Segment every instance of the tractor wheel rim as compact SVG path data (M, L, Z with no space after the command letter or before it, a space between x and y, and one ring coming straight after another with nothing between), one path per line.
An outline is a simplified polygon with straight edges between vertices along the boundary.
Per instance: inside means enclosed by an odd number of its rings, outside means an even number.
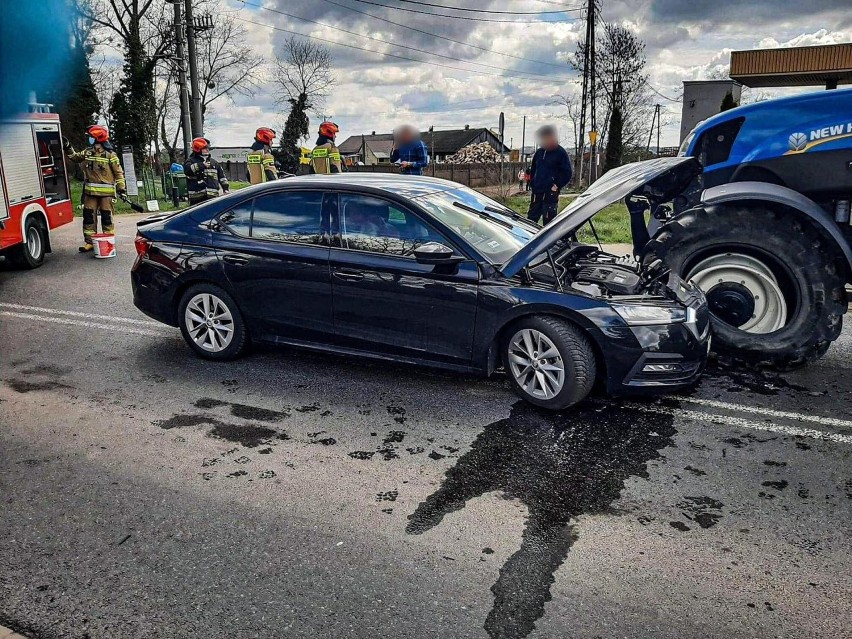
M689 274L687 278L706 292L727 284L735 285L748 291L753 301L753 314L736 328L745 332L756 334L768 334L780 329L787 323L788 313L786 301L775 277L767 265L756 258L746 255L730 253L710 258L699 263ZM727 321L725 316L714 313L721 321Z
M534 329L521 329L511 338L508 348L508 356L510 372L517 383L530 396L540 399L552 399L562 390L565 380L565 369L561 354L553 342L543 333Z
M41 255L42 245L41 235L37 228L31 226L27 234L27 249L31 257L36 258L36 259Z
M217 353L227 348L233 340L234 330L234 322L232 313L221 299L211 293L201 293L194 296L187 305L184 316L186 328L190 336L199 347L210 352Z

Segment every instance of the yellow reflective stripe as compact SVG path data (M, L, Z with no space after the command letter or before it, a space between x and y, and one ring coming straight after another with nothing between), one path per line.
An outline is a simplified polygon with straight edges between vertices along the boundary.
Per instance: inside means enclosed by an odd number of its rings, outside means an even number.
M97 194L107 194L111 195L115 193L115 187L112 185L98 185L86 184L84 188L84 193Z
M87 156L87 160L106 164L110 162L110 158L102 156ZM117 157L116 160L117 162Z
M274 164L274 158L267 158L263 160L263 164L266 165L270 165Z
M112 163L118 165L119 163L119 159L117 156L113 156L108 160Z
M329 157L335 160L340 160L341 156L339 152L336 152L332 151L329 155Z

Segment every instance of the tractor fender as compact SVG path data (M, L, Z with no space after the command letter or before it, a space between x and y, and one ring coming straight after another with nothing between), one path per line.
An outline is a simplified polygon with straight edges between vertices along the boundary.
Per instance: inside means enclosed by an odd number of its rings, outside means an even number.
M759 201L777 203L801 212L817 225L825 234L829 236L844 255L850 273L852 273L852 248L830 215L815 202L797 191L783 186L765 182L744 181L724 184L704 190L701 196L701 203L706 205L721 204L742 201Z

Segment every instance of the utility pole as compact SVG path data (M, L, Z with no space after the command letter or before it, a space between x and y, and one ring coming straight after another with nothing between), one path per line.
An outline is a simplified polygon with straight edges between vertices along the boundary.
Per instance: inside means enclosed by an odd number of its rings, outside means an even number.
M660 140L661 130L660 132L661 126L661 111L662 104L656 104L657 118L657 155L660 156Z
M660 128L661 104L655 104L655 110L653 115L649 133L649 137L646 149L649 153L651 141L654 131L655 121L657 126L657 145L656 154L659 158L660 150Z
M522 129L522 141L520 151L520 160L523 164L525 161L524 149L525 147L525 135L526 117L524 114L523 118Z
M584 53L580 123L580 165L578 173L581 182L585 169L584 147L585 148L587 116L590 110L590 120L591 124L589 132L596 131L595 110L595 42L596 0L588 0L586 15L586 28ZM590 136L595 138L593 142L590 137L589 184L593 181L596 145L596 136Z
M184 159L188 158L192 138L186 70L186 60L184 46L184 24L182 18L182 8L179 0L173 4L174 12L174 20L176 55L175 61L177 65L181 115L180 119L183 138Z
M597 148L598 134L596 126L596 70L595 68L596 56L595 46L596 0L589 0L589 30L590 34L589 41L590 57L589 55L590 69L590 99L591 103L590 114L590 133L591 135L589 184L591 185L597 178Z
M192 0L185 0L186 37L187 37L191 91L192 96L191 101L191 118L192 134L193 138L203 136L203 124L201 106L201 97L198 68L197 59L196 36L197 28L193 16L193 11ZM204 30L204 26L197 30Z

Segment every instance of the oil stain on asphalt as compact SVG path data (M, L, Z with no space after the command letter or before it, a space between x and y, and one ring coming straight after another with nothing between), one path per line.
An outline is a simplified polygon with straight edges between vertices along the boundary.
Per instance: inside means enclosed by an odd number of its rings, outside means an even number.
M614 404L582 404L560 414L544 412L521 401L513 405L509 417L489 424L473 443L471 447L447 473L440 488L419 505L410 518L406 529L409 534L422 534L440 524L445 515L464 508L468 501L493 491L501 492L506 498L519 500L527 506L529 515L523 532L521 546L500 569L499 578L492 588L494 604L485 621L485 629L491 638L527 637L544 613L556 571L563 562L579 534L572 521L581 515L606 513L619 497L627 479L634 476L647 477L647 464L661 456L659 451L671 445L675 431L672 415L649 415ZM702 526L718 515L717 504L700 503L696 510L713 516L701 515Z

